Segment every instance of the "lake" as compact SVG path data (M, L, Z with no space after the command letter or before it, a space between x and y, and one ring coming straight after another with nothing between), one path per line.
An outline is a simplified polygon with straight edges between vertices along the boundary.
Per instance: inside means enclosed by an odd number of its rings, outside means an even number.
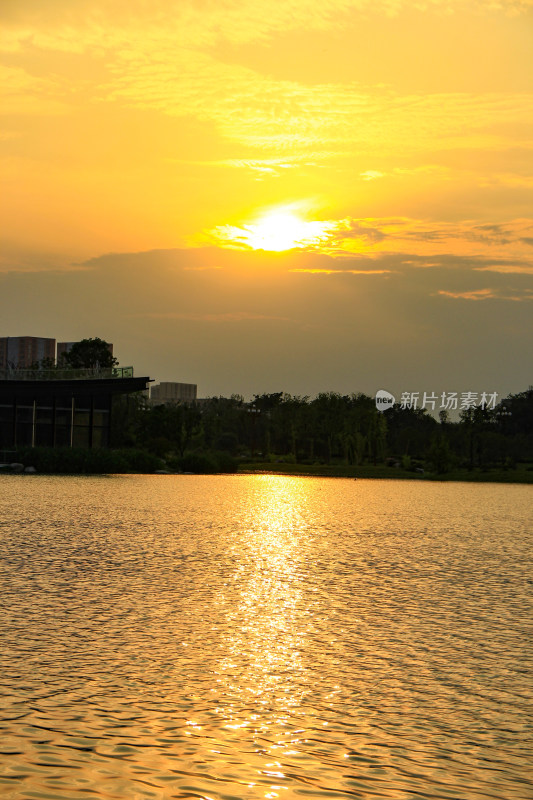
M531 548L533 486L334 479L262 475L218 476L173 475L84 477L10 476L0 476L1 647L0 796L5 800L119 800L318 798L485 800L532 800L531 761Z

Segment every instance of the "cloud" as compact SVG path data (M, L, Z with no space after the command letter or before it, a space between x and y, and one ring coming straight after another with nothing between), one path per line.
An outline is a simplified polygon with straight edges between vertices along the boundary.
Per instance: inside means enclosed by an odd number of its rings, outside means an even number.
M533 300L533 290L525 292L521 294L505 294L500 291L488 288L461 292L456 292L441 290L437 291L439 295L455 299L460 299L473 301L488 300L501 300L519 302Z
M367 170L367 171L360 173L360 175L364 181L368 181L377 179L385 177L385 173L375 170Z
M116 1L105 6L96 2L60 3L56 1L40 11L38 5L22 2L20 12L10 5L11 36L18 35L20 53L32 53L37 48L51 52L84 53L100 66L93 80L68 75L72 87L83 88L89 101L156 111L168 116L193 118L214 124L226 139L257 149L301 154L302 149L310 150L369 145L396 154L399 140L405 153L423 147L465 146L469 136L473 146L506 140L496 129L501 122L529 125L528 96L520 93L401 93L389 87L365 87L352 81L312 83L276 78L257 69L223 60L212 48L218 39L246 43L292 30L318 30L342 25L342 19L354 11L372 7L369 1L332 0L322 3L300 0L270 5L266 15L263 2L222 2L216 5L187 2L124 3ZM57 110L66 97L56 74L34 79L14 67L6 78L18 105L35 109L39 102ZM248 167L267 175L269 169L284 169L289 160L278 158L278 166L250 159ZM361 172L362 180L375 180L385 174L380 168ZM401 10L402 5L392 0L381 4L386 11ZM458 3L432 4L431 8L460 7ZM513 175L501 175L501 182L517 182Z
M286 0L282 3L270 3L265 14L265 3L258 0L220 0L216 3L198 0L108 0L104 3L98 0L51 0L45 4L34 0L3 0L1 14L12 41L30 31L44 31L36 42L75 47L77 43L66 34L78 31L78 42L105 46L116 28L124 30L126 42L140 28L148 37L157 32L170 38L177 44L187 42L189 46L211 46L220 40L236 43L263 41L290 30L323 31L343 28L353 12L374 12L394 17L413 8L413 0L320 0ZM526 13L533 8L533 0L472 0L470 6L484 12L498 10L511 13ZM418 12L447 13L464 10L465 0L426 0L415 4Z
M448 145L457 141L464 142L468 130L478 146L483 132L488 132L503 116L516 122L525 121L529 116L526 97L522 94L479 95L464 93L405 95L373 87L372 92L352 83L331 83L308 85L292 81L271 78L245 66L221 63L209 54L176 49L174 45L171 54L150 51L131 58L120 57L111 67L114 77L103 91L102 99L140 108L150 108L171 116L191 116L214 123L224 138L257 149L292 153L304 150L368 144L392 155L399 140L405 152L413 151L422 146ZM364 180L372 180L382 176L381 171L369 170L361 174Z
M418 261L412 260L405 260L401 263L408 266L413 266L416 268L421 268L426 269L438 267L442 265L437 261L426 261L422 259Z
M58 79L39 77L34 76L22 68L8 66L0 64L0 78L2 113L6 115L46 114L51 115L64 114L68 107L65 101L65 89Z
M338 231L340 239L362 239L370 243L377 243L386 239L387 235L379 226L380 220L365 220L347 219L339 222Z
M453 222L438 220L429 221L410 218L379 218L362 220L350 219L339 221L338 226L333 228L325 249L332 254L342 255L351 251L361 252L361 242L364 242L364 250L375 252L393 251L411 253L416 242L418 255L427 262L423 266L432 265L432 260L427 260L427 255L436 256L444 253L474 257L505 257L507 260L524 256L523 234L531 229L532 221L527 219L510 220L506 223L482 224L472 220ZM351 238L357 240L354 248L350 243Z
M490 282L473 268L495 263L441 255L441 267L423 270L401 262L422 260L418 256L393 253L340 259L314 252L270 253L199 248L111 254L87 261L85 271L1 275L0 312L5 332L16 331L25 318L26 331L67 341L96 335L113 342L118 359L157 380L197 382L201 394L255 393L280 390L313 395L319 391L368 391L378 385L430 388L489 386L502 393L528 386L531 303L510 301L521 296L516 286L532 277L492 273ZM294 273L291 269L369 271L368 277L354 275ZM484 298L488 291L487 302L460 300L462 295ZM218 270L186 269L200 266L218 266ZM391 330L402 348L391 345ZM387 271L370 277L371 270ZM462 358L449 357L460 350Z
M427 164L414 167L395 167L392 171L394 175L426 175L443 177L448 175L450 171L448 167L435 164Z
M287 155L283 159L277 158L230 158L211 161L212 160L169 159L170 163L196 166L208 168L212 167L245 170L253 173L257 173L262 177L279 177L288 170L317 166L318 163L339 158L340 153L330 151L310 152L304 154Z
M480 267L474 267L474 271L489 272L494 272L502 274L528 274L533 275L533 266L523 266L510 264L510 265L501 264L499 265L495 265Z
M479 290L475 290L463 292L454 292L442 290L439 290L438 294L444 296L456 299L476 300L494 299L496 296L492 289L480 289Z
M354 24L358 14L399 14L413 6L408 0L295 0L267 5L256 0L222 0L218 3L183 0L114 0L104 3L97 0L52 0L48 3L3 0L7 49L39 71L38 53L83 55L94 69L80 75L74 70L50 68L38 77L13 66L2 83L10 88L9 102L13 112L57 114L74 107L81 92L84 106L102 115L127 108L198 122L244 152L242 157L205 160L206 165L224 166L249 172L257 180L277 179L305 164L315 164L333 152L338 160L343 152L368 153L368 170L360 163L356 173L364 183L426 174L447 181L449 170L437 164L382 167L374 158L377 151L383 158L435 149L442 151L470 145L475 152L486 147L508 147L513 134L501 130L502 120L509 126L529 126L528 95L517 92L406 92L389 86L362 85L349 73L335 80L309 81L276 77L267 66L239 56L238 46L251 43L274 43L282 33L341 29ZM501 171L489 179L492 189L526 189L530 178ZM463 9L464 0L428 0L416 7L428 13ZM500 9L528 9L527 3L498 3ZM229 52L217 48L221 42L228 44Z
M307 269L301 268L290 269L291 272L300 273L321 274L332 275L330 274L343 275L378 275L391 274L396 271L385 269L369 269L365 270L349 269L319 269L311 268Z
M451 222L439 220L428 221L404 217L360 218L347 217L343 219L302 220L300 235L286 248L293 247L310 252L319 252L338 258L344 258L363 255L373 257L386 253L402 253L409 257L414 251L417 255L413 262L416 267L431 267L440 265L436 257L450 255L459 258L466 256L471 259L490 259L492 264L501 258L504 266L520 261L528 256L527 238L523 234L531 229L532 221L520 218L502 223L480 223L474 220ZM202 241L236 249L270 249L267 244L261 244L262 237L258 235L259 227L256 219L235 225L218 226L203 235Z
M55 274L60 273L83 272L93 269L92 264L73 264L71 259L63 253L55 251L45 252L27 247L23 248L7 240L0 240L0 274L17 274L48 273Z

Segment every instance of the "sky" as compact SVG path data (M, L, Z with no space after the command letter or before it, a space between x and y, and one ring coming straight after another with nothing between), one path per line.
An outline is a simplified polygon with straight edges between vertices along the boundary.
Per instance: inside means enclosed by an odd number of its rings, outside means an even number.
M322 391L353 392L520 392L532 384L533 300L533 0L46 0L3 0L0 11L1 157L0 336L43 336L69 341L96 336L110 341L120 362L157 381L197 382L199 396L284 392L311 397Z

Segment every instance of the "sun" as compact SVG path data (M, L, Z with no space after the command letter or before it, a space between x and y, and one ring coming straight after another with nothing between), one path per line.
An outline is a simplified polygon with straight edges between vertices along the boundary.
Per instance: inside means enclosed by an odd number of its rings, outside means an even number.
M291 207L279 207L262 214L255 221L244 223L239 227L233 226L220 226L212 231L218 240L223 242L225 246L258 250L279 252L299 248L314 248L326 242L329 234L337 225L330 221L315 221L303 219L294 212Z
M279 211L269 213L261 218L255 223L250 224L244 227L249 231L247 238L247 244L253 249L257 250L282 251L301 246L308 241L310 233L309 227L310 223L300 219L295 214L290 212Z

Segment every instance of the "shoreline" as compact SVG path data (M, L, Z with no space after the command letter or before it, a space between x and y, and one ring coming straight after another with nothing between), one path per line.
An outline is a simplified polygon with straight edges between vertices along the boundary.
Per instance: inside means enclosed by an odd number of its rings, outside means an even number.
M422 474L382 465L378 466L365 465L359 466L290 464L248 463L240 465L237 474L260 474L283 475L310 477L324 477L357 479L390 480L410 480L440 482L463 482L533 484L533 470L526 468L506 469L495 469L484 471L477 469L471 470L456 470L440 474L426 472Z
M37 467L23 463L0 464L0 475L52 475L75 476L128 474L133 475L191 475L211 474L244 475L275 475L284 476L382 480L414 480L418 481L516 484L526 485L533 484L533 465L529 464L507 469L493 469L455 470L445 473L438 473L410 471L384 465L366 465L352 466L337 464L312 464L257 462L242 462L233 470L222 471L218 470L204 471L200 468L191 470L181 470L169 469L164 463L154 464L152 460L136 459L137 463L126 464L121 458L117 461L112 459L106 463L87 463L82 466L78 463L63 464L37 463Z

